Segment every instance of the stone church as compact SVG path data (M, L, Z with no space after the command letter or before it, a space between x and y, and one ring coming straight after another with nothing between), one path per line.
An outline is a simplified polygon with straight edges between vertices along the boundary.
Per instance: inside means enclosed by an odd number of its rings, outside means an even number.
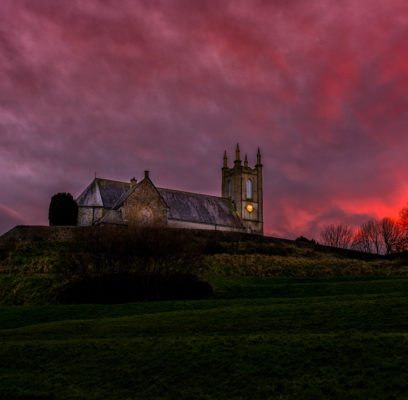
M222 171L222 184L221 197L156 187L149 177L149 172L145 171L144 179L138 183L134 177L128 182L117 181L95 178L76 200L79 209L78 216L78 225L83 226L106 224L126 225L139 224L165 226L179 228L236 231L263 234L263 193L261 156L259 148L257 155L257 162L254 168L249 167L246 155L243 166L240 157L239 145L237 145L234 166L229 169L226 151L224 155Z

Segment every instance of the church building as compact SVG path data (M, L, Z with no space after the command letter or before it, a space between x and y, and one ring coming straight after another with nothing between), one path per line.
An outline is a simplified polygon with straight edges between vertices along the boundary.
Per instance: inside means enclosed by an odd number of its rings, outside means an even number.
M164 226L179 228L233 231L263 234L263 195L261 153L258 148L257 162L254 168L249 167L246 155L243 166L240 157L240 150L237 144L234 166L229 169L226 151L224 155L222 171L221 197L156 187L149 176L149 172L145 171L144 179L138 183L134 177L128 182L117 181L95 178L76 200L79 209L78 214L78 226L88 226L106 224L127 225L138 224Z

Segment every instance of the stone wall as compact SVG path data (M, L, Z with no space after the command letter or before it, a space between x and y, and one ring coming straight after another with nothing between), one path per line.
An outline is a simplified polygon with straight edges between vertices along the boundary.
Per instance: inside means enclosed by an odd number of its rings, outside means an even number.
M149 179L145 179L137 186L132 194L125 201L122 213L124 220L130 225L134 224L151 225L167 225L168 209L166 204L154 186Z
M204 230L225 231L246 232L244 228L244 230L240 229L236 229L226 226L221 225L205 224L186 221L177 220L173 219L169 219L168 222L168 227L171 228L179 228L197 230Z
M63 226L28 226L21 225L16 226L6 233L0 236L0 245L5 244L9 241L25 242L45 240L68 241L73 240L76 234L92 231L92 230L97 228L91 226L87 227ZM234 230L229 227L218 225L201 224L196 223L169 219L167 227L172 228L181 228L195 230L229 231L246 232L241 230ZM118 227L116 229L122 229L124 228Z
M1 236L0 237L0 243L10 240L22 242L27 241L51 240L66 241L72 240L74 236L77 232L84 231L88 229L93 229L89 227L61 226L32 226L18 225L13 228L9 231Z
M80 226L91 226L94 222L98 220L104 215L104 211L103 207L81 206L79 206L78 210L78 214L77 225Z

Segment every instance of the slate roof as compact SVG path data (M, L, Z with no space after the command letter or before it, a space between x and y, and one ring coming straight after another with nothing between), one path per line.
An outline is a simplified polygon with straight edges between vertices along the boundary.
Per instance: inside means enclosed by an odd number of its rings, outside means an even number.
M79 196L76 201L79 206L99 206L107 208L112 208L116 202L122 195L128 191L131 185L130 183L104 179L99 178L95 178L92 182Z
M128 191L131 185L128 183L116 181L112 181L103 179L100 179L98 183L101 195L103 201L104 207L109 207L109 208L113 207L115 203L122 195Z
M231 202L227 199L220 197L161 188L157 188L159 192L169 207L169 213L168 218L178 220L206 224L219 225L237 228L243 228L242 224L237 214L233 211Z

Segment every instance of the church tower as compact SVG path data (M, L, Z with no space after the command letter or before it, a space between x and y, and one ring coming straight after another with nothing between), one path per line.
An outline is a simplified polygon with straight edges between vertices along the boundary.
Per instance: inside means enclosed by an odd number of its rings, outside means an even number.
M249 167L246 154L243 166L240 157L240 149L237 143L236 150L236 155L233 168L229 168L226 150L224 156L222 172L222 197L229 198L232 202L235 209L248 232L263 234L263 194L262 173L261 154L258 147L257 159L257 163L254 168Z

